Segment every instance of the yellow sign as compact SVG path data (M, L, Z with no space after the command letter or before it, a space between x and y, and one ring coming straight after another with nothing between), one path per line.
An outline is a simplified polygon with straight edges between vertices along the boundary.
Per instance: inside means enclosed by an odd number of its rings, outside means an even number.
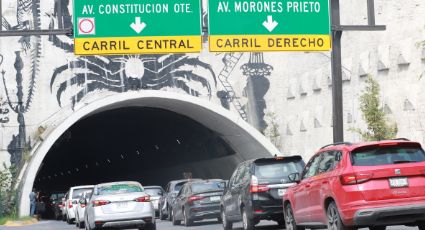
M199 36L152 36L148 37L138 37L94 38L75 38L75 54L80 55L110 55L127 53L125 54L146 54L169 53L181 53L200 52L202 48L202 38Z
M331 48L331 39L329 35L231 35L233 36L225 35L211 35L209 38L210 51L215 52L251 52L274 51L329 51Z

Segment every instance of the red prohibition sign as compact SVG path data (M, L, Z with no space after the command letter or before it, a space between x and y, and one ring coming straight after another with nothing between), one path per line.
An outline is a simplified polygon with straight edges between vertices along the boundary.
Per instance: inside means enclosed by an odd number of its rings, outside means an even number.
M91 33L94 29L94 24L92 20L88 19L84 19L80 21L79 26L79 30L84 33L86 34ZM88 23L86 22L90 23L90 26L89 26L87 31L83 29L82 24L84 23Z

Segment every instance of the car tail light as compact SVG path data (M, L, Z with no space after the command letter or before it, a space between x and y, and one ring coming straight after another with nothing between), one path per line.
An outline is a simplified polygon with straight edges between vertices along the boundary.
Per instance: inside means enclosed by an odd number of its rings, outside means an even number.
M259 185L258 182L258 178L256 176L252 175L251 177L250 188L250 193L258 193L265 192L269 191L269 189L268 185Z
M190 196L188 199L188 200L191 204L192 202L201 200L205 198L206 197L198 196Z
M150 196L146 195L148 196L145 196L134 199L134 201L139 202L150 202Z
M68 205L69 210L70 209L74 207L73 206L72 200L69 200Z
M92 200L93 207L96 207L106 205L111 203L110 201L102 200L94 200L93 202Z
M356 174L352 174L342 175L340 176L340 180L343 185L350 185L363 183L370 180L373 176L373 174L369 173L360 173Z

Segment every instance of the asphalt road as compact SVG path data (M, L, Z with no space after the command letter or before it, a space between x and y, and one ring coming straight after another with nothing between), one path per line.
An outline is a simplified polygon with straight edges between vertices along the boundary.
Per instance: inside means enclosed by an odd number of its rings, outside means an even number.
M64 222L60 221L52 221L48 220L46 221L42 221L35 225L24 227L6 227L0 226L0 230L76 230L79 229L74 226L76 225L69 225ZM195 223L194 227L189 227L190 229L195 230L222 230L221 224L215 221L206 221L202 222ZM165 221L159 221L158 219L157 226L157 230L182 230L187 228L183 226L172 226L171 222ZM259 227L256 229L263 230L275 230L280 229L272 222L261 222ZM417 228L412 227L396 226L387 228L387 230L417 230ZM235 224L234 227L235 230L242 230L241 224ZM361 230L366 230L365 228Z

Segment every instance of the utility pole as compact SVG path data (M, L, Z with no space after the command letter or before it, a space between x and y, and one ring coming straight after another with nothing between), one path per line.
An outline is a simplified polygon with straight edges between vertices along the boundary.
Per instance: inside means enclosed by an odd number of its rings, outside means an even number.
M332 55L331 59L332 63L332 100L333 122L333 142L344 142L343 112L343 97L342 74L342 69L341 40L343 31L382 31L386 30L386 26L382 25L376 25L375 21L374 0L367 0L368 25L340 25L340 7L339 0L331 0L331 14L332 36Z

